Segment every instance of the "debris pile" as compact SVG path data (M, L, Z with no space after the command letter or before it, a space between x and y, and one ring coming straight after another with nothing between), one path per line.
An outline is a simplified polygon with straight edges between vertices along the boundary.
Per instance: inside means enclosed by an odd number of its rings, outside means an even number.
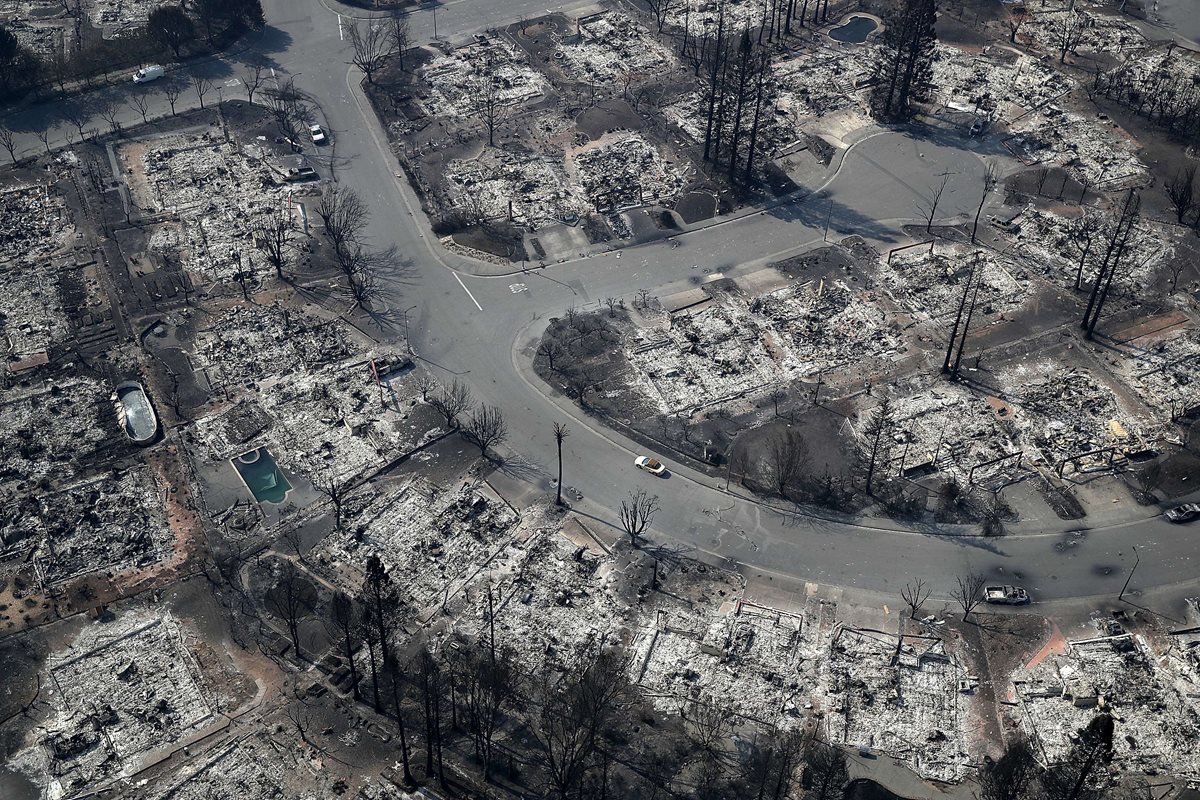
M1012 125L1013 135L1004 141L1005 146L1018 158L1029 164L1063 166L1076 181L1101 191L1112 191L1126 186L1144 183L1147 176L1147 167L1136 154L1137 144L1111 121L1102 127L1097 121L1069 111L1065 112L1052 104L1037 113L1024 117Z
M249 270L259 254L255 249L253 231L265 215L278 213L281 208L293 209L290 190L279 171L271 165L272 154L263 142L240 144L213 133L199 134L176 134L150 141L130 142L117 150L134 202L143 213L164 213L174 215L180 224L155 238L156 249L174 257L185 269L216 281L232 279L237 273Z
M938 99L946 106L965 111L994 111L1002 118L1009 119L1039 108L1071 90L1073 84L1062 74L1044 62L1002 47L988 47L979 55L967 53L955 47L938 44L933 65L933 84L939 91Z
M579 183L597 211L608 212L665 202L679 195L686 184L686 180L675 164L663 157L657 148L637 133L623 132L605 136L584 146L569 156L567 170L576 175Z
M772 75L778 87L776 103L778 111L791 115L797 125L804 120L846 110L861 110L863 106L857 90L872 74L874 51L873 44L846 49L821 48L792 57L775 61L772 66Z
M142 758L161 748L170 748L202 728L213 716L213 710L201 686L199 670L182 639L181 629L170 615L132 615L107 624L94 623L84 630L67 651L52 658L49 666L50 700L54 713L42 742L52 780L67 793L96 788L106 779L139 769Z
M677 68L678 64L672 51L660 43L647 29L623 14L610 11L579 18L576 33L560 36L558 49L553 54L554 61L572 78L589 84L608 85L626 85L632 81L660 76Z
M1064 369L1061 363L1048 361L1019 365L998 376L1006 398L1016 406L1013 421L1023 438L1040 450L1049 466L1071 459L1079 470L1108 463L1109 453L1101 452L1082 461L1078 457L1113 448L1117 457L1119 452L1139 449L1141 423L1124 410L1112 390L1098 381L1092 373L1080 368Z
M1031 734L1037 738L1047 761L1058 761L1068 753L1074 736L1099 713L1107 712L1117 720L1113 741L1114 763L1131 772L1193 775L1200 771L1200 754L1194 745L1200 735L1200 720L1193 697L1181 693L1172 676L1162 668L1143 637L1126 633L1120 626L1109 622L1097 638L1068 642L1065 654L1051 656L1031 667L1019 668L1013 680Z
M172 538L167 522L163 491L147 467L141 466L117 475L106 475L51 493L31 498L0 511L0 553L31 551L21 559L32 562L40 585L54 585L86 573L142 568L165 559L170 553Z
M205 800L209 798L234 795L249 800L266 800L277 797L288 776L298 765L294 755L294 745L282 746L262 735L239 738L231 744L213 751L191 769L180 771L179 779L166 783L159 792L151 796L155 800Z
M1020 29L1019 36L1037 45L1058 59L1064 39L1077 38L1064 32L1077 30L1078 45L1071 52L1083 55L1106 55L1118 57L1123 53L1137 50L1145 46L1146 40L1136 27L1114 15L1098 13L1077 5L1069 0L1049 0L1043 7L1039 5Z
M650 394L664 412L672 413L744 395L762 388L778 378L780 370L765 343L763 333L753 319L732 299L726 297L724 301L691 314L683 313L672 316L668 326L639 333L639 337L628 345L627 358L652 389Z
M713 0L684 0L677 3L664 3L664 18L667 24L687 30L694 36L715 35L719 21L718 14L719 4ZM724 4L724 30L728 36L729 32L756 28L763 21L765 14L765 4L756 0L727 0ZM798 6L795 10L795 15L801 14Z
M456 49L444 56L434 59L421 69L420 76L427 89L420 98L427 113L432 116L451 118L468 118L481 113L481 98L485 92L493 92L496 102L502 105L518 105L544 94L548 88L547 80L530 66L525 55L511 43L500 37L487 37Z
M946 650L941 638L907 635L898 641L896 633L841 627L832 638L828 660L828 720L830 741L874 748L904 760L921 776L951 782L962 778L968 762L965 739L967 708L963 691L971 686L965 669Z
M445 178L453 205L487 219L504 219L511 212L513 221L535 227L575 218L589 211L589 204L576 185L568 180L559 157L515 153L498 148L487 148L476 159L450 161L445 172Z
M91 6L91 19L93 24L104 31L105 38L110 38L124 31L144 26L152 12L157 8L167 4L166 0L88 0L87 4Z
M399 486L383 489L338 531L331 532L315 549L318 560L338 573L339 584L356 588L362 584L364 566L369 555L378 555L391 574L403 579L402 591L418 609L424 609L458 593L456 586L484 567L494 553L507 547L518 518L503 502L468 485L449 490L438 488L425 479L414 478Z
M1022 306L1035 290L1022 267L1002 260L992 250L956 245L933 254L925 246L894 254L891 263L882 262L877 273L879 282L895 302L921 319L952 318L959 308L967 282L974 271L971 287L978 286L975 314L986 316L1011 312Z
M1200 330L1187 328L1148 343L1145 347L1122 349L1123 357L1115 364L1124 381L1146 404L1163 412L1163 416L1170 418L1188 413L1200 406Z
M215 316L209 326L197 333L191 357L195 371L202 374L205 383L217 390L223 387L232 390L271 376L284 376L298 372L305 373L320 365L339 361L356 353L356 345L340 321L326 320L273 305L237 304Z
M44 352L68 336L69 327L58 285L58 277L53 258L67 247L74 230L62 197L48 184L41 183L0 191L0 285L0 349L15 357Z

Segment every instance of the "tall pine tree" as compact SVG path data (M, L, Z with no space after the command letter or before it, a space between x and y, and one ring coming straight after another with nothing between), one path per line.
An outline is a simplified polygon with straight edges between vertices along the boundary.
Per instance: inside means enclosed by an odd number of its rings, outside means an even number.
M915 101L930 98L932 86L932 70L936 41L936 0L902 0L884 19L886 27L880 39L882 47L875 66L874 85L871 94L871 109L876 118L885 121L905 121L913 115Z

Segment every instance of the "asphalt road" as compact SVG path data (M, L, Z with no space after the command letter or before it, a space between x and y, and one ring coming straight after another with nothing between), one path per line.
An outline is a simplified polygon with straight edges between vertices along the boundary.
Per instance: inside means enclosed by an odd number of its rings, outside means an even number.
M621 499L635 486L659 495L662 507L653 524L653 540L665 546L717 554L763 572L870 592L893 593L911 577L925 577L942 597L952 588L954 576L970 568L1026 585L1038 600L1118 594L1134 560L1130 544L1136 544L1142 558L1130 590L1183 584L1197 579L1195 532L1155 520L1082 533L1027 530L1000 539L938 535L824 521L786 513L722 492L712 480L675 464L668 479L653 478L631 467L638 446L579 414L569 401L551 397L529 371L526 350L552 315L613 296L631 300L642 287L659 294L692 285L713 273L736 274L819 243L827 213L835 230L852 231L884 243L899 236L899 225L922 216L918 203L946 172L949 182L937 216L944 219L975 212L984 162L960 140L940 142L899 132L882 132L856 144L825 191L807 201L745 216L679 237L682 247L649 244L510 277L475 277L469 265L435 245L410 189L399 179L382 131L354 85L343 19L318 0L265 0L269 27L246 42L246 53L261 53L319 104L335 145L323 155L324 168L372 202L372 218L366 235L374 245L396 244L406 263L388 281L392 334L404 335L399 321L407 308L412 347L446 381L455 375L471 385L478 399L503 407L510 430L503 480L529 491L546 490L557 461L550 423L564 420L572 430L564 450L567 484L579 487L587 497L576 508L600 525L612 525ZM438 35L456 40L505 21L546 12L547 4L515 0L453 0L437 8ZM31 132L49 123L60 143L68 134L60 106L45 106L8 118L11 127L29 130L21 145L32 153L41 147ZM243 53L194 66L233 95ZM433 37L433 11L423 10L412 15L414 42ZM136 87L104 90L120 102ZM150 113L167 114L166 103L157 95ZM140 120L130 107L126 125Z

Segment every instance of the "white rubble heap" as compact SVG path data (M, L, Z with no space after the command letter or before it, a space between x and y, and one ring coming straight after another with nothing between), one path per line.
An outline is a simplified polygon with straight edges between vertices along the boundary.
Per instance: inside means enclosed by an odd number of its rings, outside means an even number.
M17 356L24 356L48 350L52 345L64 340L69 332L52 258L67 249L74 232L63 198L47 184L33 184L6 190L0 193L0 286L0 349Z
M897 651L897 634L842 627L832 637L827 662L827 730L829 741L868 746L905 760L922 776L948 782L962 779L968 763L966 738L968 709L962 683L967 677L967 670L947 652L941 638L906 635Z
M144 26L152 12L157 8L168 4L168 0L87 0L86 5L91 5L90 16L93 24L104 31L106 38L127 29Z
M1104 228L1095 234L1090 249L1079 229L1081 221L1029 206L1012 220L1009 231L1015 234L1017 243L1013 251L1027 270L1040 272L1043 277L1059 287L1074 287L1080 262L1086 248L1082 286L1089 290L1102 261L1115 219L1111 216L1104 217ZM1121 266L1114 280L1109 302L1118 296L1148 285L1156 272L1174 256L1176 244L1169 227L1144 217L1137 222L1133 235L1122 256Z
M1113 361L1124 384L1132 389L1142 401L1161 412L1160 422L1170 419L1173 414L1181 414L1200 405L1200 329L1187 328L1143 345L1121 347L1122 358Z
M1107 191L1143 183L1148 175L1147 167L1136 154L1136 141L1115 129L1115 123L1102 124L1074 112L1064 111L1053 105L1048 105L1041 111L1021 118L1012 124L1013 135L1003 142L1013 154L1027 163L1064 167L1075 180L1096 190Z
M180 236L177 255L185 269L214 281L226 281L258 260L257 269L270 269L255 248L252 233L258 217L292 206L292 191L269 162L273 155L262 144L228 142L215 133L195 134L176 134L153 140L128 144L118 150L126 171L134 173L129 185L135 202L144 211L154 210L177 215L180 223L172 235Z
M1128 414L1110 388L1099 382L1091 372L1078 368L1063 369L1062 363L1051 361L1020 364L997 375L1005 400L1010 402L1013 423L1026 441L1021 447L1028 453L1031 445L1040 451L1049 467L1057 466L1060 461L1105 448L1115 448L1119 459L1122 451L1138 450L1145 434L1145 421ZM1080 470L1107 464L1108 455L1101 454L1075 464Z
M400 591L418 609L425 609L459 593L458 586L475 575L497 551L509 546L513 529L520 517L494 495L486 495L474 486L464 485L454 489L440 489L424 478L412 478L399 485L382 489L342 526L342 531L333 531L315 548L313 557L342 573L339 582L357 589L363 579L362 570L369 555L378 555L392 576L403 576Z
M61 21L48 23L43 19L5 19L2 3L0 5L0 20L4 21L6 30L13 35L21 45L28 48L41 57L48 57L57 52L62 52L64 45L64 27Z
M483 41L476 41L458 48L429 62L420 71L420 77L428 89L421 99L428 115L446 118L470 118L480 113L479 99L482 85L491 80L499 102L504 105L517 105L542 95L550 88L545 78L530 66L524 53L503 38L490 37Z
M933 67L933 83L938 93L938 99L942 104L964 110L984 110L995 108L1001 118L1008 119L1051 102L1073 88L1071 81L1048 64L1004 47L989 47L981 54L966 53L958 48L938 43Z
M106 475L36 498L37 513L31 514L23 507L10 520L0 511L0 543L33 548L30 558L41 582L50 585L63 582L82 574L100 571L113 572L145 567L166 559L171 551L172 535L167 523L164 492L148 467L140 466L116 475Z
M872 74L875 46L867 44L848 49L820 48L788 58L773 61L771 73L778 88L775 103L778 109L801 120L848 109L862 109L863 105L858 89ZM704 120L701 113L697 118Z
M40 742L43 764L52 794L73 794L84 789L95 789L104 781L139 771L147 757L162 748L171 749L212 720L214 712L202 687L200 671L184 641L182 629L168 613L128 613L109 623L89 623L67 650L52 656L47 669L49 702L54 713Z
M322 320L295 310L287 310L275 305L238 304L211 318L207 327L197 333L190 356L194 370L203 374L205 381L212 386L235 389L270 376L307 372L321 364L341 360L359 351L342 322L335 320Z
M1057 64L1060 54L1060 32L1067 23L1068 15L1076 14L1083 18L1083 32L1075 51L1079 55L1105 54L1118 57L1123 53L1143 47L1147 41L1137 28L1114 13L1097 13L1072 0L1045 0L1045 2L1031 7L1028 21L1018 31L1018 40L1036 43L1040 48L1053 56L1053 61Z
M428 432L410 421L416 389L403 379L381 377L382 386L377 385L369 358L320 367L312 372L268 382L262 399L276 422L266 434L265 440L280 466L311 479L344 481L362 476L422 443L422 438L440 433L440 428Z
M902 344L894 323L889 321L887 312L880 308L875 295L853 289L842 280L822 280L794 284L760 296L751 303L750 309L773 328L772 344L782 349L784 362L791 377L807 377L853 363L863 374L870 371L872 363L898 355Z
M977 271L972 286L978 285L975 327L981 327L987 317L998 312L1007 313L1020 308L1031 296L1033 288L1023 268L1002 259L990 250L962 245L954 245L930 255L929 248L923 246L896 253L889 264L883 260L876 271L877 280L897 305L907 309L920 319L951 318L957 313L972 267Z
M990 404L962 384L938 382L918 392L894 399L892 404L896 445L893 449L893 458L903 459L905 468L931 464L939 471L954 477L963 486L1003 477L1016 467L1014 463L1002 463L971 472L977 465L1015 454L1019 449ZM868 413L859 418L858 429L860 434L871 418Z
M67 481L81 472L84 460L90 457L109 434L102 425L101 414L113 414L109 398L111 388L93 379L77 378L26 391L11 391L0 403L0 498L9 497L16 490L23 494L39 481Z
M678 196L686 185L686 178L677 164L663 157L656 147L640 135L632 132L615 132L589 143L568 155L567 172L575 178L595 207L600 211L619 210L668 201Z
M735 611L726 615L680 614L674 610L659 615L656 627L638 637L634 657L640 662L641 684L652 694L655 704L666 710L678 710L690 702L713 703L732 708L738 715L770 725L797 726L815 694L821 691L817 685L828 642L828 630L821 631L821 613L831 614L831 606L794 614L738 602Z
M515 153L496 148L486 148L477 158L470 160L454 160L447 165L444 175L452 200L457 206L478 211L487 219L503 219L508 217L510 200L513 220L521 224L540 226L579 216L590 210L590 205L576 184L569 181L559 158Z
M206 755L203 761L180 773L179 779L168 783L151 796L153 800L207 800L211 798L235 796L244 800L266 800L279 797L287 776L301 766L294 746L284 747L265 735L258 735L241 738Z
M1049 656L1031 668L1021 667L1012 678L1024 715L1023 722L1041 746L1037 749L1051 762L1061 760L1069 751L1074 736L1100 713L1107 712L1115 718L1114 763L1124 771L1184 775L1200 775L1200 752L1194 745L1200 737L1200 716L1197 712L1194 685L1181 684L1169 668L1171 662L1154 653L1142 636L1121 632L1109 637L1104 629L1097 638L1070 642L1064 654Z
M663 411L668 413L705 405L756 391L778 379L780 370L764 342L766 335L735 299L726 297L719 303L692 314L673 315L667 326L646 331L641 339L628 344L628 359L650 388L647 393Z
M682 29L686 27L691 35L702 36L706 30L714 34L718 25L718 0L682 0L682 2L670 2L665 15L665 23ZM764 18L764 3L760 0L726 0L724 25L726 33L757 27ZM795 13L799 15L799 4Z
M672 51L657 40L647 29L624 14L609 11L578 19L577 31L555 36L559 48L553 55L554 60L571 78L592 84L613 86L622 85L626 82L657 77L675 70L679 65Z

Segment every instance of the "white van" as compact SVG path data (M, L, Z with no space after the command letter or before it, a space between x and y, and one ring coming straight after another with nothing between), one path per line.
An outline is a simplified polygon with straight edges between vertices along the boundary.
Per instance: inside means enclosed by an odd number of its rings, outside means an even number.
M148 65L135 72L132 79L135 84L147 83L162 77L165 73L164 67L160 65Z

